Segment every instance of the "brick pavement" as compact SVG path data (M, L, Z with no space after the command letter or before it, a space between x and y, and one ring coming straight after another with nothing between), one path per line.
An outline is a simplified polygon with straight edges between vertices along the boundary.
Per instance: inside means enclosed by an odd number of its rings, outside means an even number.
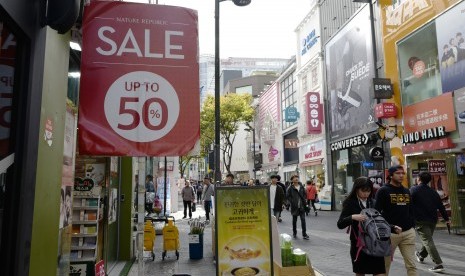
M294 241L294 247L299 247L307 252L315 269L323 275L352 275L349 253L349 238L345 231L337 229L336 222L340 212L320 211L318 217L313 216L307 217L307 227L310 241L305 241L300 237ZM180 234L180 257L177 261L174 252L170 252L163 262L161 257L163 236L157 235L155 250L156 257L155 261L145 261L145 275L151 275L170 276L174 274L186 274L194 276L206 275L215 275L215 265L213 261L211 231L210 227L205 228L204 241L204 258L200 260L189 260L188 227L187 220L182 220L182 207L180 206L181 211L174 214ZM444 263L446 271L443 275L465 275L465 263L462 258L465 254L465 236L452 234L448 235L446 230L439 230L434 234L435 241ZM406 275L402 257L397 249L394 258L390 276ZM292 218L287 210L282 213L284 222L279 224L279 233L292 233ZM431 259L426 259L424 264L417 264L419 276L435 275L427 270L432 264ZM137 276L137 260L130 270L129 276ZM204 216L203 208L198 207L193 217ZM420 242L417 238L417 247L420 248Z

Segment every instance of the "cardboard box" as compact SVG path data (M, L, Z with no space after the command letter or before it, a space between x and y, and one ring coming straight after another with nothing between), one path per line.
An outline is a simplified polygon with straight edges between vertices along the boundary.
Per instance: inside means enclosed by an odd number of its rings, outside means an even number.
M283 267L279 264L275 262L274 263L274 275L277 276L315 276L315 274L313 269L308 259L307 261L308 265L306 266L299 266Z

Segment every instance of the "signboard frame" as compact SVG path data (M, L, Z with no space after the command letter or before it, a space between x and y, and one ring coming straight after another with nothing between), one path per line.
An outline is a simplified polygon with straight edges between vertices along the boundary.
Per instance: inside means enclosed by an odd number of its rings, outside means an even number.
M259 272L273 274L273 251L272 242L271 213L269 197L269 186L262 187L258 186L244 187L226 187L216 186L215 191L215 255L217 259L216 266L217 275L220 276L225 272L230 272L239 267L238 263L244 263L248 266L258 268ZM252 253L259 252L257 256L253 257L246 261L242 262L235 262L231 259L230 250L240 250L243 248L256 251ZM239 248L230 248L236 246ZM269 253L269 256L263 255Z

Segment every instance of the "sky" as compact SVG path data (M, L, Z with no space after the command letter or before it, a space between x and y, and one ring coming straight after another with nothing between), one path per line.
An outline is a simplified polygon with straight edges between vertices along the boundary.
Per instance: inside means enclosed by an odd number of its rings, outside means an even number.
M295 29L309 11L311 0L252 0L250 5L242 7L235 6L232 1L225 1L220 3L220 58L237 57L268 58L289 58L296 54L296 38ZM215 0L158 0L158 4L187 7L198 11L199 21L199 42L200 54L214 54L215 40L215 27L214 14ZM149 3L149 0L123 0L129 2ZM152 0L153 4L157 0Z

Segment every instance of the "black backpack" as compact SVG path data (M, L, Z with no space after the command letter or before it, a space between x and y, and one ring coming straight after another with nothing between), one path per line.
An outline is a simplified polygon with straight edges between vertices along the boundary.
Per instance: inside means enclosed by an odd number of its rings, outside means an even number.
M366 254L370 256L380 257L391 256L391 244L390 240L391 232L391 226L382 216L376 209L372 208L365 208L367 209L362 209L361 214L366 216L368 218L364 221L359 223L358 229L359 233L356 246L358 248L356 256L356 261L358 257L361 250Z

